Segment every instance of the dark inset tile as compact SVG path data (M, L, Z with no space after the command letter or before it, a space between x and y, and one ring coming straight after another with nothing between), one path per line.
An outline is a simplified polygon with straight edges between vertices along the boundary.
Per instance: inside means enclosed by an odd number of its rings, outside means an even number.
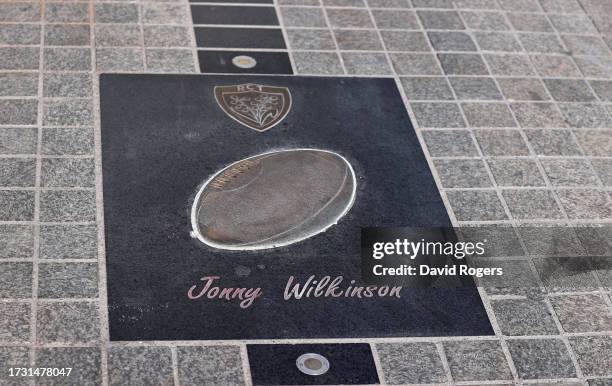
M283 52L254 52L232 51L198 51L201 73L245 73L268 74L293 74L292 67L287 53ZM232 63L233 58L242 55L249 56L256 60L256 65L251 68L240 68Z
M519 376L522 379L537 379L568 378L576 376L575 369L566 347L562 340L558 339L531 339L529 340L514 340L508 341L508 346Z
M203 385L212 384L239 386L244 385L245 382L242 370L242 360L239 346L208 346L202 347L190 346L188 347L177 347L177 362L180 384L199 384Z
M198 47L240 48L259 48L282 49L286 48L282 32L280 29L260 28L226 28L204 27L195 27L195 36Z
M191 8L193 23L196 24L231 25L280 25L276 13L275 8L271 7L237 6L220 6L198 5L192 5Z
M375 384L379 382L371 350L369 344L309 344L287 345L247 345L253 385L269 385L354 384ZM329 370L323 374L315 376L302 373L296 365L296 361L301 354L314 353L324 356L329 362Z
M169 347L111 347L109 350L109 385L124 385L128 384L133 385L139 384L146 385L169 385L174 383L173 377L171 351Z
M440 383L445 381L446 379L441 359L436 347L433 343L425 342L423 343L393 343L377 344L376 348L380 357L382 368L386 381L390 384L429 383Z
M88 385L97 385L101 384L101 355L99 347L59 347L55 348L41 348L36 351L36 365L39 367L56 367L58 368L67 367L67 364L73 364L70 376L62 380L62 384L79 386ZM39 385L54 384L58 378L41 378L37 380Z

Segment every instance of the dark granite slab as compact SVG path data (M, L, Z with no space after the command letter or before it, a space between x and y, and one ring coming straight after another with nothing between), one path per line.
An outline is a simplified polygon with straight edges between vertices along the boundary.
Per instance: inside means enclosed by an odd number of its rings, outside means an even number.
M262 74L293 74L291 63L287 52L235 51L215 51L199 50L198 55L201 73L239 73ZM246 55L255 59L257 63L254 68L239 68L232 63L232 59L240 55Z
M206 5L193 4L191 7L193 22L195 24L233 25L279 25L277 15L274 7L250 6L228 6Z
M273 49L285 49L286 47L281 29L263 28L245 28L201 27L195 27L195 36L198 47L215 48L250 48Z

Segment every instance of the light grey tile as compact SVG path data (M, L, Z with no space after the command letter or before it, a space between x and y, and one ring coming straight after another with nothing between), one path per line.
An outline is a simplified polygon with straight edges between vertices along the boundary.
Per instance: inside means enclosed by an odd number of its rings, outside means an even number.
M531 299L514 299L492 300L491 303L494 313L503 334L512 336L533 335L555 335L559 334L552 315L546 304L543 300Z
M567 295L563 296L556 296L549 298L565 332L587 332L608 331L612 330L612 314L607 304L601 295Z
M36 1L32 2L6 2L0 3L0 22L38 22L41 20L40 3Z
M433 55L428 53L392 53L389 55L396 72L400 75L443 75Z
M510 107L514 113L516 119L521 127L554 127L559 128L568 126L563 116L552 103L511 103Z
M526 144L518 130L484 130L475 130L474 134L482 151L485 156L521 156L528 155L529 151Z
M78 126L93 125L93 119L92 102L89 100L46 100L43 105L43 124L50 126L61 126L65 125L72 126Z
M471 100L479 99L484 100L499 100L503 99L501 94L494 81L493 78L481 77L448 77L458 99Z
M422 32L397 30L384 30L380 31L383 41L387 50L392 51L426 52L430 52L431 50L425 36Z
M0 47L0 70L37 70L39 66L39 53L40 49L37 47Z
M446 381L446 376L440 358L434 343L391 343L377 344L376 348L380 357L382 369L384 375L387 382L391 384L418 383L437 383Z
M22 191L14 190L12 191L0 191L0 220L5 221L32 221L34 216L34 191Z
M575 257L556 257L534 258L533 261L543 284L549 292L556 292L595 291L598 287L594 270L589 261L582 256Z
M95 221L95 195L93 191L42 191L40 195L40 215L41 221L59 222L72 221Z
M330 25L333 28L373 28L374 25L367 10L353 9L327 9L327 14ZM378 28L382 28L380 24Z
M190 23L189 18L189 12L187 4L183 3L163 2L146 2L142 4L142 19L144 24L171 24L186 25Z
M520 52L522 49L514 34L502 32L475 32L474 34L479 46L481 50L486 51L515 52Z
M0 158L0 186L5 187L31 187L35 186L36 168L36 160L33 158Z
M521 101L526 100L541 101L550 99L543 85L540 80L531 78L499 78L497 81L505 97L509 100L516 100Z
M458 221L478 221L501 220L508 219L497 195L494 191L448 191L447 195L454 213Z
M599 105L587 103L564 103L559 105L559 107L570 127L581 128L607 128L612 127L612 120L605 108Z
M460 13L468 28L475 30L496 30L505 31L511 29L501 12L491 12L469 11L462 11Z
M454 381L475 381L498 380L511 380L512 376L504 354L499 341L464 341L462 342L444 342L443 344L451 373Z
M457 11L434 10L419 10L417 13L425 29L438 29L457 30L466 29Z
M130 3L94 3L94 15L96 23L138 23L139 19L138 4Z
M289 29L286 31L289 44L292 49L307 50L335 50L335 46L332 35L329 30L299 29Z
M410 4L408 0L366 0L367 4L372 8L409 8Z
M610 375L610 369L612 369L612 337L608 336L581 336L570 338L570 342L573 349L577 356L579 365L584 374L588 376L601 376Z
M591 156L601 156L608 157L612 148L612 133L605 130L577 130L575 133L577 139L585 154Z
M488 75L489 73L487 68L482 58L479 54L464 54L444 53L442 54L438 54L438 58L444 71L447 75Z
M597 186L597 179L588 162L583 159L542 159L541 163L547 175L549 180L553 186Z
M289 27L327 27L324 14L321 8L313 8L281 7L280 10L282 16L283 24Z
M137 71L141 71L144 69L143 62L143 53L141 48L98 48L96 51L96 64L98 71L105 72Z
M364 0L322 0L323 4L323 6L328 7L365 7L365 3Z
M454 0L452 1L456 8L475 9L485 9L490 10L501 9L495 0Z
M343 70L338 55L333 52L293 52L293 59L299 74L324 74L328 75L335 74L343 74Z
M193 54L191 50L180 50L158 49L146 49L146 63L148 71L169 72L191 73L195 71L194 60Z
M34 248L34 227L27 225L0 225L0 258L21 259L31 258L33 256Z
M99 347L55 347L53 348L38 348L36 354L36 365L39 367L55 367L59 368L66 367L66 364L78 363L79 365L74 367L71 372L71 376L63 380L62 384L74 386L95 385L101 384L101 355ZM39 380L39 384L53 384L53 378L44 378Z
M46 187L94 187L94 159L70 159L52 158L42 160L41 181L41 186Z
M44 75L43 84L43 95L46 97L90 97L92 93L92 82L89 74L74 74L76 73L64 74L48 73Z
M71 24L49 24L45 26L45 34L44 41L46 46L86 46L90 45L90 29L89 25Z
M518 230L527 251L530 255L535 256L549 257L562 256L566 257L571 256L585 256L586 253L581 245L580 239L577 236L574 228L559 226L528 226L526 225L519 228Z
M28 367L29 363L29 347L22 347L8 346L6 347L0 347L0 368L5 369L0 374L0 381L6 382L6 386L19 386L19 381L9 375L9 368L24 367Z
M513 217L517 219L562 219L563 215L558 206L551 192L547 190L503 190L503 196Z
M38 101L33 99L0 99L0 124L7 125L32 125L37 123L37 117Z
M86 343L98 341L99 336L99 311L96 302L40 302L37 311L37 341L44 344L53 343ZM74 367L79 367L81 361L74 363Z
M28 262L0 262L0 298L32 298L32 263Z
M457 103L435 102L419 102L417 103L410 103L418 124L422 128L432 128L436 127L443 128L458 128L466 126Z
M605 81L593 80L588 82L591 86L600 100L607 102L612 102L612 81Z
M537 12L541 10L537 0L498 0L500 4L501 8L507 11L518 12Z
M594 25L586 15L567 14L563 15L559 14L549 15L549 17L551 22L557 31L561 33L580 34L588 33L591 34L597 34L598 32Z
M95 225L42 225L40 229L40 258L45 259L95 259L97 256L97 235Z
M545 186L545 182L542 177L535 161L524 159L490 159L488 163L497 185L500 186L529 186L534 187L541 186Z
M98 268L97 263L57 263L50 262L39 264L39 271L38 298L93 298L98 296Z
M592 190L566 190L565 189L557 192L562 205L566 211L569 218L574 219L608 219L612 218L612 202L608 194L604 191Z
M585 12L577 0L540 0L540 3L545 12L556 13L577 13L581 14Z
M93 155L93 128L43 128L42 133L42 155Z
M396 29L417 30L421 28L413 11L395 10L372 10L372 14L377 27L380 29Z
M443 77L404 77L400 80L408 100L450 100L454 99L452 92L445 78Z
M377 32L374 30L350 30L344 29L342 30L334 30L334 34L336 38L337 43L340 50L353 50L376 51L382 51L383 47Z
M543 82L555 100L563 102L588 102L596 99L592 92L590 90L587 83L583 80L565 79L544 79Z
M612 186L612 159L592 159L591 163L594 169L602 182L606 186Z
M419 8L433 8L444 9L453 8L453 4L452 0L411 0L412 3L414 7Z
M0 302L0 315L3 315L0 319L0 342L26 342L30 341L30 322L31 310L29 304L19 303L4 303Z
M89 5L84 2L50 2L45 5L45 22L58 23L70 22L77 23L85 23L89 22Z
M36 154L37 138L37 129L33 128L0 128L0 154Z
M576 376L575 369L569 355L565 344L559 339L532 339L528 340L517 340L507 341L509 349L520 379L537 379L568 378Z
M0 24L0 44L5 45L33 45L40 44L40 26L33 24ZM6 5L11 3L0 3L0 6Z
M515 127L516 124L507 105L502 103L462 103L461 105L470 126L473 127Z
M508 18L514 29L518 31L531 32L555 32L545 15L541 14L517 13L511 12L506 14Z
M341 55L346 69L349 74L362 75L388 75L392 73L386 55L381 53L353 53L343 52Z
M430 154L433 157L471 156L476 156L479 155L468 130L453 130L443 131L437 130L435 131L423 131L422 134Z
M235 385L242 385L245 381L243 376L241 363L240 348L236 346L212 346L200 347L192 346L190 347L178 347L177 352L179 379L182 384L212 384Z
M435 51L477 51L476 46L470 35L464 32L458 31L447 32L445 31L429 31L427 35Z
M525 50L531 53L566 53L559 39L554 34L542 33L519 33L518 36Z
M108 372L110 385L123 385L127 384L134 385L169 385L174 383L173 374L171 352L170 347L111 347L109 350L109 368Z
M485 187L491 186L491 182L486 170L485 166L482 160L467 160L455 159L445 160L435 160L434 163L443 187L448 188L462 188Z
M89 48L44 48L44 69L48 71L88 71L91 67L91 54Z
M580 149L574 140L569 130L539 129L541 130L525 130L525 133L534 151L537 155L552 156L570 156L581 155Z
M548 77L576 77L580 76L580 72L570 57L563 56L543 55L532 55L531 59L537 71L541 76Z
M584 55L603 56L610 55L610 50L601 38L594 36L570 35L563 35L562 39L569 51L574 55Z
M493 75L504 76L520 76L533 75L534 71L527 56L523 55L507 54L483 54L484 57L488 64Z
M140 26L136 24L130 24L118 25L115 24L111 25L95 25L95 38L97 47L130 46L139 46L141 43L141 34ZM151 28L183 28L181 27L159 26L146 26L144 30L146 35L145 40L145 44L148 45L153 42L164 42L173 35L159 34L151 37Z
M608 78L612 77L612 57L608 56L583 56L579 57L573 57L576 63L584 75L588 77L604 78Z
M22 96L36 96L38 93L38 75L33 73L24 73L10 72L8 73L0 73L0 96L11 96L15 97Z

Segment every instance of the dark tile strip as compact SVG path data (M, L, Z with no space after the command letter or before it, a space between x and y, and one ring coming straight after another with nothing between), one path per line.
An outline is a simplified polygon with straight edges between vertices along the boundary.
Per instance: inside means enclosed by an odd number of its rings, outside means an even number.
M198 47L207 48L243 48L274 49L285 49L286 47L283 35L281 29L259 28L239 28L195 27L195 36Z
M201 73L241 73L264 74L293 74L292 67L287 52L270 52L226 51L211 51L202 50L198 52ZM247 55L256 60L257 64L254 68L240 68L232 64L232 58L241 55Z
M236 6L221 6L199 5L191 5L193 24L229 25L250 25L273 26L279 25L278 18L274 7Z

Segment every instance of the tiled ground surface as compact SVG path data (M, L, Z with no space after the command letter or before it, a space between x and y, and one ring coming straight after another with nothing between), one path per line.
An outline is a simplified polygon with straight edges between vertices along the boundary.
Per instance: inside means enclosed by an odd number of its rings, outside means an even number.
M612 2L603 0L281 0L277 4L295 68L299 74L377 75L394 76L400 84L454 224L610 224L612 220L612 21ZM0 278L0 384L24 384L23 380L8 379L5 368L15 365L74 367L72 378L43 381L39 384L229 384L250 382L243 342L208 342L108 343L103 245L97 76L100 72L195 72L199 70L187 1L68 2L0 2ZM422 383L547 383L561 379L573 384L605 385L612 383L612 310L610 272L597 272L578 279L591 284L586 291L549 282L543 293L481 291L496 332L496 337L379 339L371 340L381 378L391 384ZM531 267L536 275L538 266L527 259L513 262L512 267Z

